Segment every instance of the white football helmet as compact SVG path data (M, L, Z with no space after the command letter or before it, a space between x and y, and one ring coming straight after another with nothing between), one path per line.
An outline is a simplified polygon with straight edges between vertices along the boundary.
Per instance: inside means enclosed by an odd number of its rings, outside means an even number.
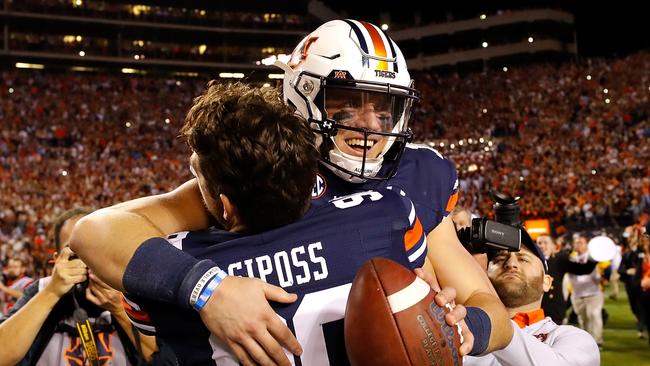
M413 103L418 97L409 74L404 57L398 47L380 28L367 22L352 20L333 20L322 25L302 40L295 49L288 64L276 60L275 65L285 70L283 89L285 102L296 107L298 112L311 123L313 129L317 132L322 162L342 179L357 183L372 179L388 179L394 175L406 144L413 137L408 125ZM359 122L369 110L373 123Z

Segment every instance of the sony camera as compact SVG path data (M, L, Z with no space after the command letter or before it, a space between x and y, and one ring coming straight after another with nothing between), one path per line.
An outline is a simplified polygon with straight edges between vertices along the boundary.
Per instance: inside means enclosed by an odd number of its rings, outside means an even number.
M463 245L471 254L486 253L489 255L499 250L520 251L522 236L521 231L523 227L520 221L519 215L520 211L518 204L519 197L514 198L502 193L492 191L491 194L495 202L493 208L495 215L496 221L485 218L476 218L472 219L471 227L463 228L457 232L458 238Z

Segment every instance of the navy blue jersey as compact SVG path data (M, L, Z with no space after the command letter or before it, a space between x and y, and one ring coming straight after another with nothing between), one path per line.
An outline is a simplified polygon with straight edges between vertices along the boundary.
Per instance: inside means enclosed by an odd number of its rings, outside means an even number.
M350 183L337 176L325 167L321 168L312 194L313 204L318 205L325 204L334 197L347 195L358 191L373 190L389 187L403 191L415 205L416 210L426 233L431 232L454 207L458 197L458 187L457 174L453 163L443 158L441 154L428 146L415 144L407 144L395 176L388 180L378 181L369 180L364 183ZM391 167L385 165L380 173Z
M275 304L274 309L294 333L304 349L303 356L292 359L295 365L347 365L343 336L343 318L351 283L357 271L365 261L378 256L390 258L410 268L422 267L426 255L426 236L411 201L394 191L383 189L379 191L367 191L335 199L328 204L312 207L304 218L293 224L261 234L245 236L216 229L177 233L169 237L170 244L199 258L210 258L230 275L253 276L297 294L299 299L291 305ZM219 340L205 328L197 312L180 310L172 306L126 295L127 313L136 326L146 333L154 333L174 349L182 364L201 364L234 365L238 364Z

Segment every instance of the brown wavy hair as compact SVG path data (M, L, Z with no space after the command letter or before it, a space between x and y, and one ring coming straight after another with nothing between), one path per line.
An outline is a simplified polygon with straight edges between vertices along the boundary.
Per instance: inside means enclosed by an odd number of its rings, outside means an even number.
M186 117L181 133L190 147L198 155L198 166L208 185L207 189L213 198L218 199L220 193L225 194L235 206L239 216L249 232L260 232L293 222L304 214L309 205L318 165L319 156L315 143L315 137L307 122L296 114L294 109L284 103L278 90L274 88L256 88L243 83L222 83L214 80L209 82L203 94L196 98Z

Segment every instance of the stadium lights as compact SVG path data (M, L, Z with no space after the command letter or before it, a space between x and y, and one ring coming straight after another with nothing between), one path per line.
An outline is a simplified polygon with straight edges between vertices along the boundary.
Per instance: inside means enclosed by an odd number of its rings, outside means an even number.
M284 75L285 74L274 73L270 73L272 74L268 74L268 78L271 79L283 79Z
M42 64L35 64L18 62L15 65L16 68L33 69L44 69L44 65Z
M93 71L97 71L97 68L86 67L80 66L74 66L70 68L72 69L70 70L74 71L87 72Z
M131 68L122 68L121 71L122 73L127 74L146 74L146 71L142 70L135 69Z
M276 60L278 60L284 63L288 63L291 57L290 55L284 54L279 54L277 55L272 55L261 60L256 62L257 65L263 64L264 65L273 65Z
M485 14L481 14L479 18L482 20L485 20L487 17L487 15Z
M237 73L221 72L223 73L219 73L219 77L222 78L244 78L245 75L242 73Z
M385 24L385 23L381 25L381 29L385 31L387 31L389 28L388 24Z
M528 41L529 43L533 43L534 42L534 38L532 37L528 37Z
M482 42L482 46L483 48L487 48L488 46L488 42L484 42L486 41Z
M81 50L83 51L79 51L79 56L84 57L86 55L85 52L86 51Z
M197 77L199 73L195 72L173 72L172 75L179 76L193 77ZM176 85L180 86L181 84L179 80L178 82L177 80Z

